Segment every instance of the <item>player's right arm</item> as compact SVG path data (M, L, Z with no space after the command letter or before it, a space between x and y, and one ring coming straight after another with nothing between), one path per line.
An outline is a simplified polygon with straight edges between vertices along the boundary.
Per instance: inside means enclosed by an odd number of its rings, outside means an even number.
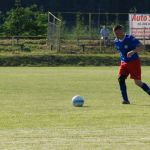
M139 43L136 48L128 52L127 55L128 58L132 57L132 55L141 51L145 48L144 47L142 43Z

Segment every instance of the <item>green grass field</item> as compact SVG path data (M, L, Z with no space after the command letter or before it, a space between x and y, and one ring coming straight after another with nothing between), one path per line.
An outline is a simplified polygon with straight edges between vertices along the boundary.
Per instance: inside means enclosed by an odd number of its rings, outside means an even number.
M0 149L3 150L128 150L150 150L150 96L147 95L129 79L127 81L128 92L131 103L131 105L122 105L117 80L117 67L1 67L0 70ZM85 104L83 108L77 107L73 107L71 103L71 98L76 94L84 96L85 100ZM142 67L143 72L142 76L144 81L150 84L150 67Z

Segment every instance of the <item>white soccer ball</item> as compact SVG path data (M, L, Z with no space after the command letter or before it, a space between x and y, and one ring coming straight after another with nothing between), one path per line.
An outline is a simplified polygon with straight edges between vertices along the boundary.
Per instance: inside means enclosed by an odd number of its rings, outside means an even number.
M73 106L78 107L82 107L84 103L84 98L82 96L78 95L77 95L72 98L72 102Z

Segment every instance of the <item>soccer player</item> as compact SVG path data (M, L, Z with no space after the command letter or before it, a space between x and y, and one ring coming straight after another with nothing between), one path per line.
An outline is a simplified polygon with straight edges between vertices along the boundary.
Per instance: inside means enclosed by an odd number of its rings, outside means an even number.
M131 35L125 34L124 29L122 25L116 25L113 29L114 34L116 37L115 41L115 46L119 53L120 53L120 57L121 61L118 74L118 79L120 87L121 94L123 99L122 102L122 104L130 104L127 93L127 89L125 80L126 80L129 74L131 79L134 79L135 84L141 88L149 95L150 95L150 87L145 83L141 81L141 64L140 59L138 54L144 47L140 41L133 36Z

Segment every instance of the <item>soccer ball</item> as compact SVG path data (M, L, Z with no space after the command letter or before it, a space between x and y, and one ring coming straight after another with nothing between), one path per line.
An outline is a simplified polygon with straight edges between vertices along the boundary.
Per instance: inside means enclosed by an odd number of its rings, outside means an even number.
M72 98L72 102L73 106L78 107L82 107L84 103L84 98L82 96L78 95L77 95Z

